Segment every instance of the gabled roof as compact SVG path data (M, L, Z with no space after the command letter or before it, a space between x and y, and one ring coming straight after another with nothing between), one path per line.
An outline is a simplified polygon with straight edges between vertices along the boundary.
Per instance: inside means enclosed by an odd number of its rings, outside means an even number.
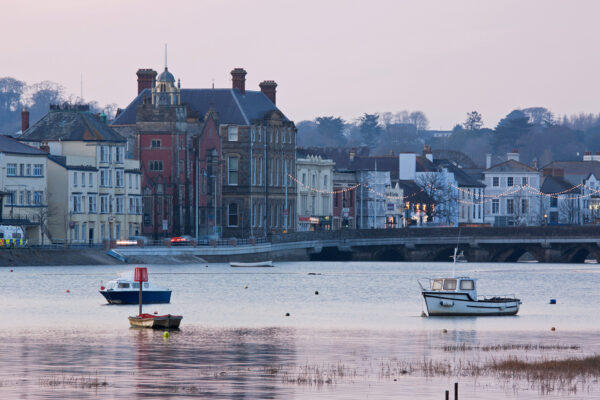
M563 178L554 176L544 176L540 191L545 194L563 194L567 195L572 194L580 194L581 192L580 188L577 188Z
M202 119L212 104L214 108L219 114L219 122L223 124L250 125L256 120L263 120L266 114L273 111L280 111L262 91L246 91L244 96L238 89L180 89L181 103L187 105L192 112ZM138 105L142 104L144 97L151 98L152 94L151 89L145 89L112 121L112 125L136 125L136 109ZM289 120L284 116L285 122Z
M47 155L47 153L33 147L24 144L10 137L4 135L0 135L0 153L18 154L27 155Z
M125 142L124 138L111 128L98 117L81 106L68 106L64 107L51 107L50 111L41 119L23 133L18 139L22 141L31 141L35 142L44 141L92 141Z
M320 155L322 158L331 159L335 162L335 169L339 171L348 170L352 170L351 166L353 162L350 158L350 154L353 150L355 153L355 157L368 157L370 149L365 146L356 148L340 147L316 147L298 148L297 153L298 157L308 154L316 155Z
M66 156L50 155L47 157L52 161L63 167L68 170L87 171L97 171L99 170L95 167L87 165L67 165L66 158Z
M442 159L438 160L434 160L434 164L440 167L445 168L450 172L453 173L455 179L459 187L485 187L485 184L484 184L468 174L448 160Z
M484 170L485 173L492 172L538 172L536 169L520 162L513 160L509 160L493 166L488 169Z

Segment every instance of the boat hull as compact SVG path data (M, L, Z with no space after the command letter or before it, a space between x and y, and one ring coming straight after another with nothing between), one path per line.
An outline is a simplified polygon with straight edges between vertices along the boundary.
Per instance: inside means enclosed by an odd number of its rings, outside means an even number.
M141 328L164 329L178 329L183 316L177 315L170 315L155 316L147 314L143 314L142 316L132 316L128 317L131 326Z
M230 267L273 267L273 265L272 261L266 261L262 262L249 263L237 262L230 262Z
M139 290L132 290L128 291L122 290L104 290L100 292L105 298L109 304L139 304ZM142 293L142 304L159 304L170 303L171 291L160 291L144 290Z
M476 300L470 299L465 293L441 293L423 292L423 295L429 316L500 316L513 315L517 314L519 310L520 300L508 298L504 299L484 300Z

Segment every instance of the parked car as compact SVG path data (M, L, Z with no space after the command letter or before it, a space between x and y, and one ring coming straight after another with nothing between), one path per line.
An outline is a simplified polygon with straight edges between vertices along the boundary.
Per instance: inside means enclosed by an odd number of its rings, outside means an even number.
M190 245L193 239L191 236L187 235L183 235L181 236L171 237L170 240L172 246L183 246Z

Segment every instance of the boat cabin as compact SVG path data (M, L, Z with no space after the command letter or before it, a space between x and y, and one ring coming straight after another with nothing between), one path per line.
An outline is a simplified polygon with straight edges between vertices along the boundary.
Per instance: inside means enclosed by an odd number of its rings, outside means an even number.
M107 285L106 289L111 290L117 290L121 289L122 290L135 289L139 290L139 282L135 282L125 279L119 279L117 280L109 281ZM143 282L143 289L149 289L149 282Z
M465 277L459 277L455 278L440 278L430 279L430 291L441 292L448 292L463 293L468 294L470 298L474 300L477 299L476 286L476 279Z

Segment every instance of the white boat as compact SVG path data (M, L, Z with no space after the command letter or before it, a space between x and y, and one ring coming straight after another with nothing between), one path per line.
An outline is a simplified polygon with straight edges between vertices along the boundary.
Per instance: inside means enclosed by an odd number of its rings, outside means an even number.
M455 264L457 261L457 248L454 252L453 273L453 278L423 278L418 280L427 309L428 316L489 316L514 315L518 313L521 301L513 295L477 295L477 290L476 286L477 280L469 277L456 277L455 272ZM428 284L423 282L428 280Z
M265 261L261 262L248 263L240 262L230 262L230 267L273 267L273 262L271 261Z
M419 281L427 309L428 316L489 316L514 315L518 313L521 301L513 295L477 295L476 284L476 279L465 277L457 277L453 278L422 278ZM430 281L428 285L422 282L426 280Z

